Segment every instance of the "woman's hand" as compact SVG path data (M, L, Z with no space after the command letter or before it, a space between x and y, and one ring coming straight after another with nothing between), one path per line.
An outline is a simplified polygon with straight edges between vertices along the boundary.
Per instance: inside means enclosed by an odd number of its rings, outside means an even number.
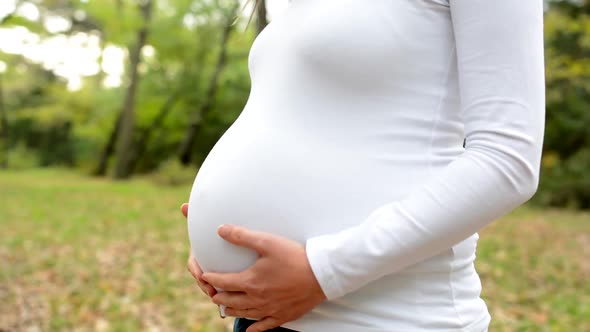
M191 249L190 252L187 264L187 268L188 270L196 280L199 287L204 293L210 297L213 297L217 293L214 287L213 287L208 283L202 279L203 273L198 263L192 253ZM181 207L181 211L184 216L187 217L188 211L188 204L184 203Z
M313 273L308 261L304 246L294 241L281 237L266 233L251 231L241 227L229 225L222 225L218 230L219 235L227 241L240 246L256 250L259 254L259 258L250 268L238 273L217 273L207 272L202 275L202 279L218 289L225 289L212 297L214 303L226 306L225 313L230 316L250 318L260 320L248 328L247 332L266 331L298 318L308 312L326 299Z

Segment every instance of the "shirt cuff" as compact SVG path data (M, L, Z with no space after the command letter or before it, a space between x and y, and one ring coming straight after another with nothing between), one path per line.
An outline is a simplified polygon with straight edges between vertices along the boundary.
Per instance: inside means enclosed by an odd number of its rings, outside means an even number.
M330 258L325 247L321 243L326 241L322 239L327 236L325 236L317 236L306 241L306 252L308 260L315 277L328 301L343 296L345 292L337 281L336 275L333 270L331 265Z
M398 202L392 202L376 209L368 216L364 222L355 227L349 228L337 233L318 236L308 239L306 243L306 254L312 270L319 284L328 300L339 298L363 286L365 279L374 280L372 275L376 273L371 269L386 253L379 252L366 243L367 233L373 228L373 224L382 219L393 219L393 206Z

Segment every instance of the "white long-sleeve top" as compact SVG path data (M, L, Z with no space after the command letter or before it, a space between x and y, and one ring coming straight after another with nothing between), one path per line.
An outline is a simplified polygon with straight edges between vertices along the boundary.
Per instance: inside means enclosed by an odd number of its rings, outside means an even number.
M286 236L304 243L312 269L328 300L308 314L283 326L300 331L485 331L491 318L480 296L481 284L474 267L477 231L529 199L537 189L544 123L543 1L537 0L293 0L283 16L275 18L254 42L249 59L253 90L244 111L211 152L199 172L190 198L189 231L194 253L204 270L235 271L249 266L257 255L226 243L214 236L218 224L231 223Z

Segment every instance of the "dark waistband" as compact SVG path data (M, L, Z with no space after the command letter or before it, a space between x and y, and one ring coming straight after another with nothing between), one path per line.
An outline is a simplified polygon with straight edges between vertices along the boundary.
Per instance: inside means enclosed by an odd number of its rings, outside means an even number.
M256 322L256 321L243 318L236 318L235 322L234 323L234 327L233 332L245 332L248 327ZM297 331L281 327L280 327L272 329L267 331L274 332L297 332Z

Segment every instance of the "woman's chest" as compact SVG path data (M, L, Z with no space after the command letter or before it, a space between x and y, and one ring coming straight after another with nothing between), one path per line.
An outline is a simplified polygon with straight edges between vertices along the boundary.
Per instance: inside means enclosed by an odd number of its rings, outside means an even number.
M346 81L351 78L358 80L381 80L385 77L409 78L413 72L439 69L448 65L448 57L454 45L449 9L442 3L431 0L294 0L284 15L276 18L258 38L252 48L250 58L250 65L254 76L256 71L268 68L275 72L277 68L291 68L298 72L310 72L325 77Z

